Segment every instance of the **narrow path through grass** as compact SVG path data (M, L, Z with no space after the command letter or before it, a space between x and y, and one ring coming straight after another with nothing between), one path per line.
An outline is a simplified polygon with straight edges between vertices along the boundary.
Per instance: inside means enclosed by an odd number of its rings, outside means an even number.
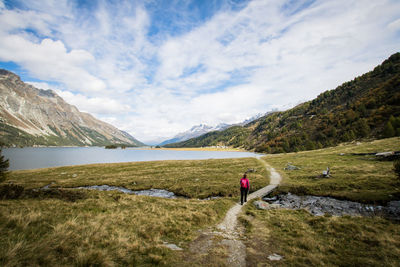
M213 251L218 253L218 249L224 246L227 253L222 255L224 259L223 262L219 262L211 261L217 265L221 264L228 266L246 266L246 248L241 239L241 232L237 224L238 216L246 203L243 205L236 203L227 213L223 221L217 227L217 231L210 232L204 231L193 243L190 247L191 253L201 253ZM248 201L268 194L278 186L281 180L281 176L262 159L258 158L258 159L270 173L270 184L248 195ZM208 254L204 256L210 259Z

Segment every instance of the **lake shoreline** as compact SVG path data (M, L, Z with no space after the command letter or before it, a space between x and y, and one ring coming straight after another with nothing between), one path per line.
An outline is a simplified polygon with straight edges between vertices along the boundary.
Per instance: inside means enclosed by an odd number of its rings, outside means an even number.
M125 163L132 162L164 161L185 160L196 160L219 159L256 157L260 155L252 152L225 150L218 148L178 149L151 148L145 147L141 148L109 149L102 147L27 147L25 148L8 148L3 150L3 155L10 160L10 171L23 170L29 170L60 167L99 164Z
M238 148L226 147L227 148L219 147L194 147L172 148L168 148L162 147L158 148L154 146L134 147L128 147L130 146L123 148L119 147L111 149L120 149L143 150L160 150L183 151L213 151L236 152L248 152L252 153L253 151ZM102 148L106 149L105 146L46 146L39 145L35 146L28 146L24 147L12 146L8 147L6 146L0 147L0 149L13 149L36 148Z
M160 147L162 148L150 147L130 147L125 149L134 149L153 150L164 150L169 151L167 150L174 151L212 151L231 152L248 152L252 153L254 152L242 149L234 148L226 147L228 148L212 147L197 147L177 148L168 148Z

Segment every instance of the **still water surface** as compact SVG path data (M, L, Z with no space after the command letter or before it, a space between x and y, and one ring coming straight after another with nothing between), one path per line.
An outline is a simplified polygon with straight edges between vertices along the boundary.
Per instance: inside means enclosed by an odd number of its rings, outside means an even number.
M1 151L3 155L10 160L10 166L9 170L20 170L53 167L75 165L100 163L134 162L143 161L170 160L190 160L211 159L234 158L254 157L258 154L247 152L207 151L185 151L163 150L151 150L130 148L124 149L105 149L102 147L29 147L25 148L6 148Z

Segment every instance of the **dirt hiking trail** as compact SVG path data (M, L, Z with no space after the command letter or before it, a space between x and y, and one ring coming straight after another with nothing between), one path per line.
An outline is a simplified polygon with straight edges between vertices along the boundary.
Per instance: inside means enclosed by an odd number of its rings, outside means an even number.
M241 230L237 223L242 207L248 203L244 203L243 206L237 203L228 211L223 221L217 227L217 231L202 232L198 238L191 243L189 250L192 260L194 255L198 262L205 263L206 266L228 266L232 267L241 266L239 267L246 266L246 248L241 239L242 233L242 228ZM257 158L270 173L270 184L248 195L247 200L249 201L266 195L276 188L281 181L281 176L275 170L259 157Z

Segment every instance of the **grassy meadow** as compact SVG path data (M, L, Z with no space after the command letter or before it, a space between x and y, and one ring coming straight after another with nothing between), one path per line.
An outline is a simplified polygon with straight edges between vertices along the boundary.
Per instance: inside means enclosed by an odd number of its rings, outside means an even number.
M346 216L342 217L330 216L316 217L303 210L258 210L252 205L247 205L245 214L241 219L246 226L247 266L400 266L400 224L378 217L354 217ZM281 261L270 261L267 256L277 254L284 257Z
M380 217L353 217L347 216L339 217L326 215L321 217L312 216L306 210L288 210L284 209L268 210L258 210L252 205L247 205L240 219L245 228L245 241L247 248L247 266L400 266L400 224ZM393 161L379 161L371 156L356 156L349 153L362 153L400 150L400 138L392 138L369 142L349 144L327 149L295 153L273 155L269 155L263 158L278 171L284 178L275 194L289 192L297 194L307 194L334 197L368 203L384 203L390 200L400 200L400 181L396 176L393 170ZM329 165L332 176L328 178L317 178ZM281 261L269 261L268 256L275 253L284 257ZM283 170L289 162L293 165L300 167L300 170Z
M189 248L203 229L213 229L223 218L228 210L238 199L238 180L247 169L257 169L249 175L253 191L268 184L268 172L256 158L190 161L162 161L133 163L99 164L11 172L6 181L0 184L0 228L0 266L22 266L26 265L57 266L204 266L226 266L227 250L220 244L221 240L212 240L216 245L208 263L195 256L187 258ZM258 210L249 202L239 219L245 230L243 237L246 248L247 266L400 266L400 223L377 217L341 217L329 216L315 217L303 210ZM379 161L373 156L350 155L352 153L362 153L400 150L400 137L367 142L347 144L332 148L295 153L268 155L263 158L281 174L284 179L274 194L289 192L333 197L367 203L385 204L388 200L400 200L400 182L393 170L393 161ZM132 190L140 190L154 188L165 189L189 198L168 199L124 194L117 192L65 189L72 187L103 184L125 187ZM11 185L17 188L24 188L22 192L4 198L4 189ZM268 256L275 253L284 257L281 261L269 261ZM166 248L165 243L174 244L182 248L184 252ZM331 170L331 178L318 177L329 166ZM33 189L51 184L51 190L38 192ZM283 170L287 163L297 166L300 170ZM200 200L210 196L222 196L222 198L211 200Z
M28 188L38 188L53 183L51 188L64 187L73 187L105 184L109 185L125 187L132 190L143 190L153 188L163 189L171 191L178 195L194 198L205 198L211 196L237 197L241 195L238 190L239 180L245 171L249 169L256 169L255 173L249 173L249 177L252 185L252 190L256 190L268 184L267 172L263 166L259 161L253 158L243 158L239 159L221 159L199 160L164 161L122 163L85 165L18 171L11 172L7 181Z
M254 190L268 184L268 175L262 164L254 158L232 159L192 161L170 161L87 165L11 172L7 180L0 185L4 191L10 183L17 188L24 188L24 192L5 199L0 199L0 266L146 266L159 265L174 266L182 264L181 253L165 247L165 242L185 248L199 234L198 230L212 227L221 221L230 207L237 201L239 180L244 171L253 168L257 171L249 174ZM135 190L154 188L166 189L191 198L165 199L153 197L130 195L117 192L106 192L87 190L59 189L60 188L102 184L122 186ZM31 189L41 187L53 183L49 193L39 193ZM220 195L224 198L212 200L197 200L212 195Z
M365 203L369 203L384 204L390 200L400 200L400 180L397 178L393 169L393 161L382 161L371 155L362 156L356 155L351 155L351 153L366 153L390 151L400 151L400 137L378 140L369 142L355 143L324 149L294 153L269 155L263 158L282 175L283 180L276 193L282 193L289 192L301 195L307 195L330 196L341 199L345 199ZM331 174L331 178L321 178L319 177L329 165ZM283 170L288 163L301 168L298 170Z

